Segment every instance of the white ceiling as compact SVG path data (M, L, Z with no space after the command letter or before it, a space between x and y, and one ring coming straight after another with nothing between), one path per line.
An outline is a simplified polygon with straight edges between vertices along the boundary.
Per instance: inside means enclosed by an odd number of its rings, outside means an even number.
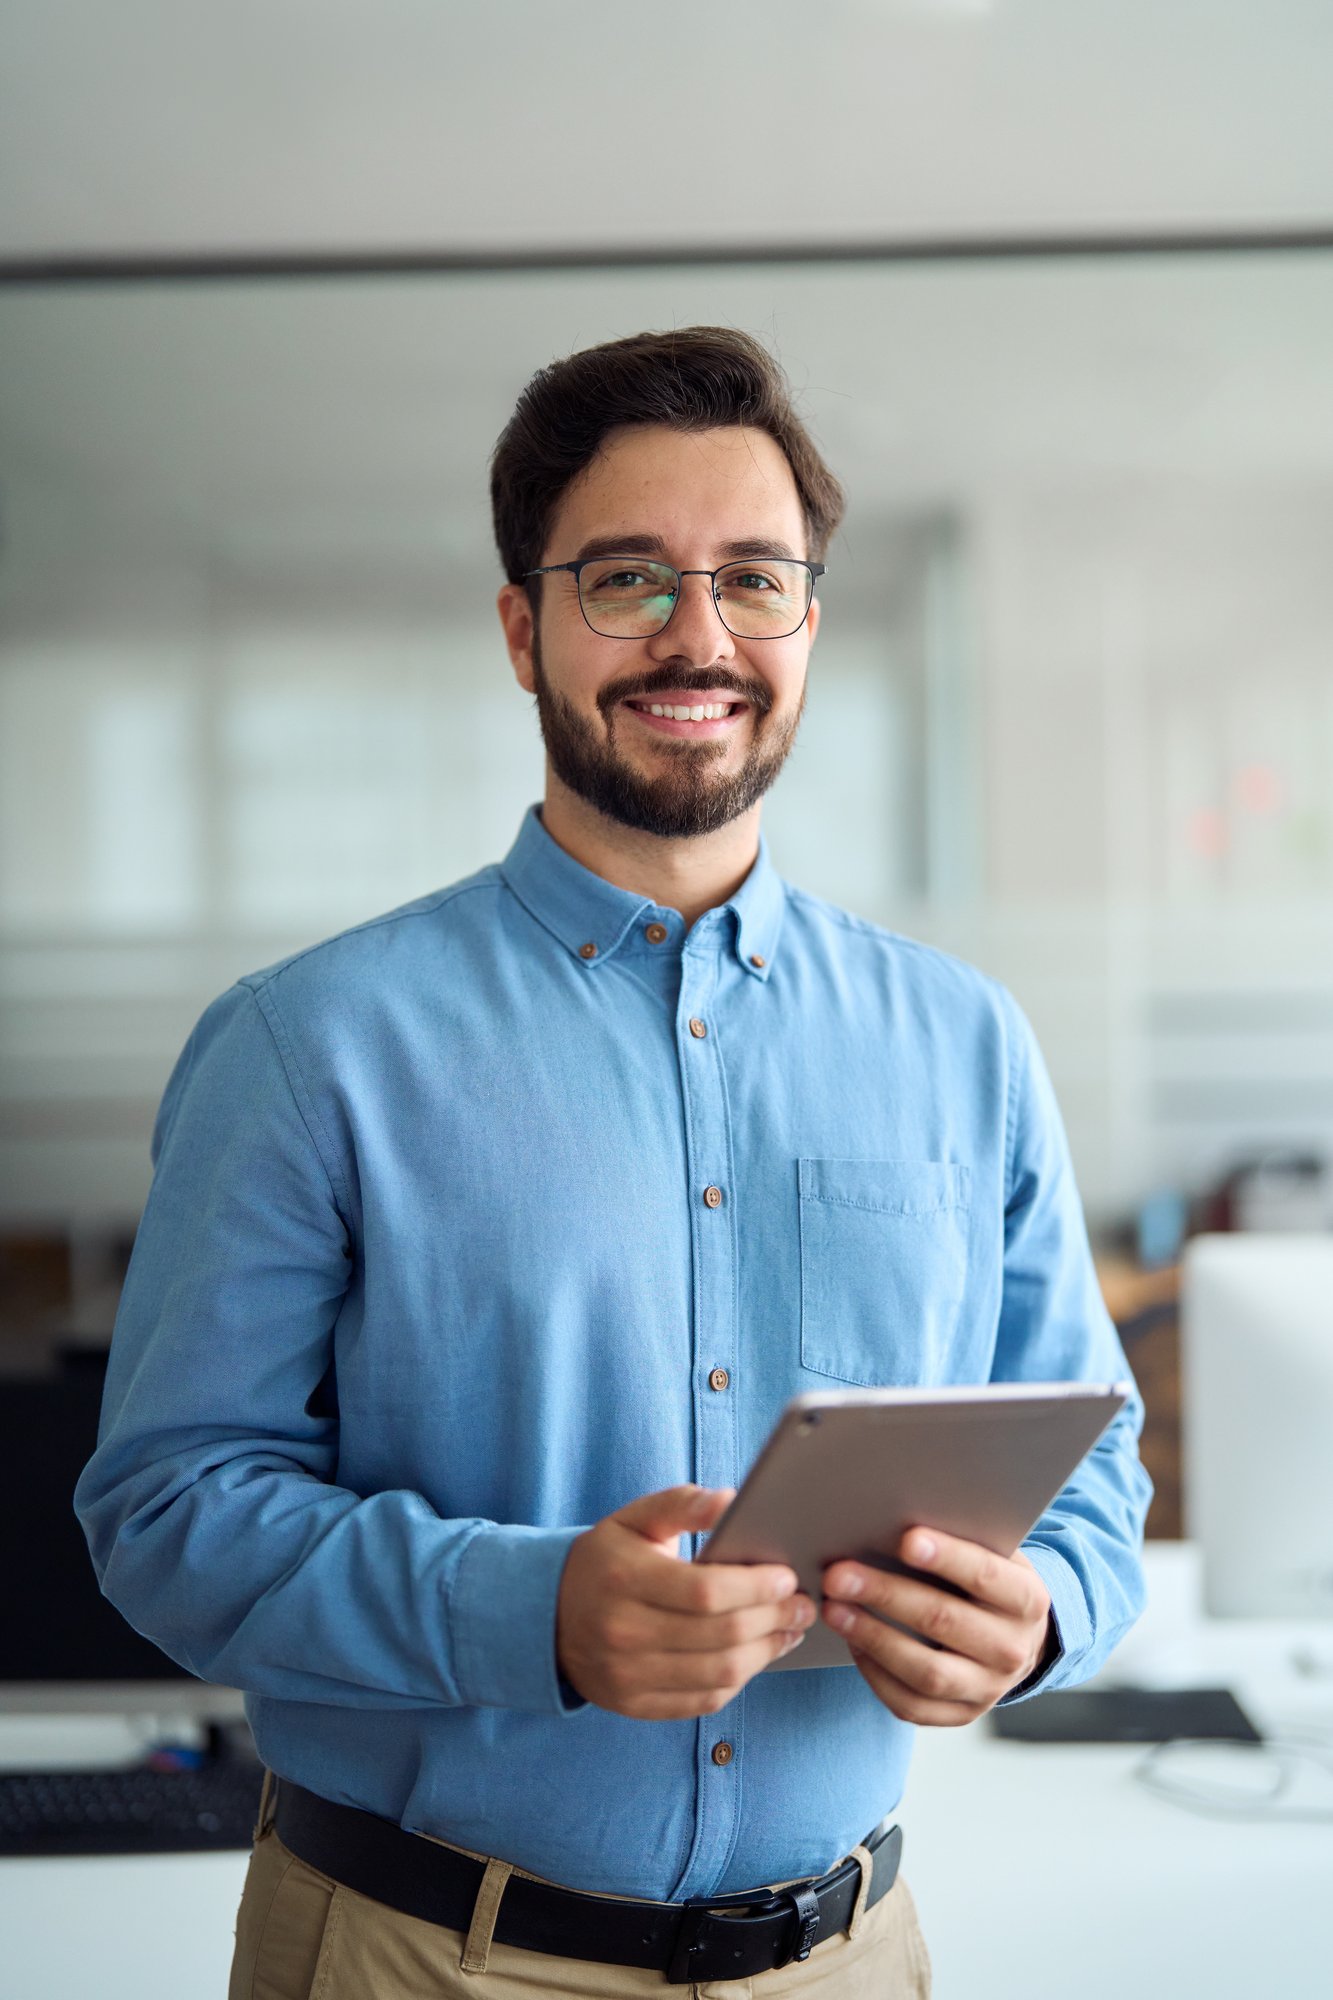
M7 0L0 88L0 256L418 248L440 251L938 237L979 234L1333 223L1333 7L1328 0L822 0L686 0L652 11L624 0L488 0L376 0Z

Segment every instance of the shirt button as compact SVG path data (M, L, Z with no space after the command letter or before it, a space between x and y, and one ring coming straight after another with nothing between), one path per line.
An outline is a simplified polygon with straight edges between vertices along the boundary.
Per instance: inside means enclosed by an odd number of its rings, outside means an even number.
M707 1027L703 1020L697 1017L692 1017L689 1021L689 1028L691 1035L697 1039L704 1039L707 1034Z
M726 1390L729 1385L730 1378L727 1369L718 1366L710 1372L708 1379L710 1388L718 1392Z
M589 941L579 946L579 956L585 960L591 960L596 957L598 949L595 943Z
M720 1767L724 1767L732 1761L734 1753L732 1744L726 1741L720 1741L713 1748L711 1754L713 1763Z
M764 956L760 954L752 954L749 961L751 965L757 969L762 969L766 963Z
M666 941L668 934L667 927L659 922L653 922L646 927L645 936L648 942L655 945L659 945Z
M705 1188L703 1198L706 1205L711 1209L718 1209L723 1203L723 1191L715 1185L711 1185Z

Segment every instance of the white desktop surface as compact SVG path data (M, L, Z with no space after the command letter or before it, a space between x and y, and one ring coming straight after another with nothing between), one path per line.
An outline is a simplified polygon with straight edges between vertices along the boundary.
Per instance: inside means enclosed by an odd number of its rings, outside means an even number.
M963 1730L921 1730L901 1815L905 1829L904 1871L917 1900L935 1968L935 2000L1152 2000L1183 1995L1238 2000L1261 1991L1300 1999L1325 1989L1333 1956L1333 1826L1219 1822L1147 1794L1131 1775L1145 1752L1138 1748L1038 1746L998 1742L976 1725ZM8 1862L0 1866L0 2000L224 2000L244 1854ZM1106 1676L1156 1684L1229 1683L1261 1727L1322 1727L1333 1741L1333 1677L1304 1680L1289 1667L1292 1635L1284 1628L1238 1628L1199 1620L1194 1552L1183 1544L1152 1544L1147 1554L1151 1607ZM1301 1796L1333 1812L1333 1776ZM1309 1629L1325 1658L1333 1657L1333 1625Z
M1207 1818L1146 1791L1133 1775L1147 1753L1142 1747L1039 1745L998 1741L984 1726L919 1732L900 1817L905 1829L903 1868L919 1908L942 2000L1045 2000L1072 1993L1081 2000L1243 1999L1261 1993L1301 1999L1326 1990L1333 1962L1333 1772L1306 1766L1292 1801L1330 1815L1324 1825ZM1098 1679L1157 1687L1229 1685L1261 1732L1317 1731L1333 1756L1333 1671L1309 1679L1292 1666L1293 1651L1308 1650L1333 1667L1333 1627L1204 1620L1200 1614L1197 1552L1188 1544L1150 1543L1146 1550L1149 1608Z

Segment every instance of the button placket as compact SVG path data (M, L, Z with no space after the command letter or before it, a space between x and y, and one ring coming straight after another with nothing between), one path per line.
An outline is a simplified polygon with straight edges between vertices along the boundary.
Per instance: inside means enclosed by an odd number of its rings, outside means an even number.
M695 1417L695 1481L712 1489L739 1484L739 1446L735 1376L737 1361L737 1255L734 1177L720 1023L727 982L725 959L729 943L725 926L714 926L705 939L692 934L685 947L676 1015L677 1051L684 1102L694 1267L693 1390ZM697 1740L699 1761L698 1828L688 1881L679 1888L684 1896L705 1891L717 1878L733 1843L737 1792L729 1766L741 1760L743 1697L717 1718L701 1718Z

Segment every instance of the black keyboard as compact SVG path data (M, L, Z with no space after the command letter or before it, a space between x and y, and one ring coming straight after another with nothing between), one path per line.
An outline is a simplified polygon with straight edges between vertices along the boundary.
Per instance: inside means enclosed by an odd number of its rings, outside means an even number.
M144 1768L0 1774L0 1856L62 1856L175 1852L250 1848L263 1778L261 1765L246 1758L214 1758L193 1769Z

